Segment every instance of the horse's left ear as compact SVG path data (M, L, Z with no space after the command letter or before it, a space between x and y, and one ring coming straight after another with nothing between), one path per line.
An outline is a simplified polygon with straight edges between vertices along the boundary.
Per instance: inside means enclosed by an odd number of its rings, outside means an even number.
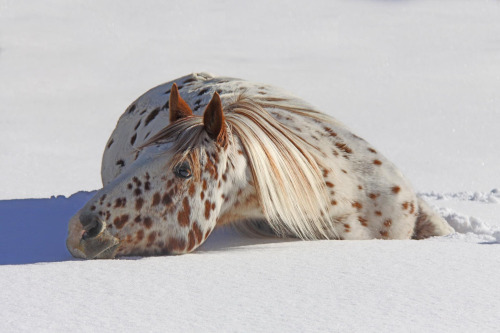
M206 131L212 139L216 140L219 145L224 146L226 145L227 135L226 131L225 120L223 112L221 100L219 94L215 92L211 100L207 106L204 112L203 117L203 121L204 127Z
M170 119L171 123L176 121L176 120L184 118L193 115L192 111L188 105L181 97L178 91L177 83L173 83L169 99Z

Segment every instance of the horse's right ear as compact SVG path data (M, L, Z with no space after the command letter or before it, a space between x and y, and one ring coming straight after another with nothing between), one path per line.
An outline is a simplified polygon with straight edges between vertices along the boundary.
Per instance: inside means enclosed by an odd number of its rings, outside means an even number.
M170 120L171 123L183 118L193 115L192 111L185 101L180 97L178 90L177 84L175 82L171 88L170 96L169 100Z
M207 106L204 112L203 117L203 121L204 127L209 136L217 142L220 146L225 147L227 144L227 134L224 114L223 112L222 103L219 94L215 92L211 100Z

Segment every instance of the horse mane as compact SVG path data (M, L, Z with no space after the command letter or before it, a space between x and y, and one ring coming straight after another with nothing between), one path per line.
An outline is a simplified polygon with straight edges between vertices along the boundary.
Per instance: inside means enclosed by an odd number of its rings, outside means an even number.
M235 101L224 107L225 120L227 124L229 140L234 143L236 137L240 142L242 149L246 155L260 206L271 229L278 236L290 236L305 239L331 239L337 237L329 217L329 200L325 183L322 176L321 159L318 149L303 139L291 129L272 116L265 108L280 109L321 121L332 121L317 111L294 106L285 99L277 99L250 97L243 93L238 96ZM179 160L190 157L192 161L198 160L197 156L192 156L198 147L202 146L201 135L203 125L201 117L190 116L170 124L142 145L141 148L164 142L173 142L172 149L180 154ZM240 226L236 225L238 229L256 235L270 234L266 228L262 228L262 224L249 221Z

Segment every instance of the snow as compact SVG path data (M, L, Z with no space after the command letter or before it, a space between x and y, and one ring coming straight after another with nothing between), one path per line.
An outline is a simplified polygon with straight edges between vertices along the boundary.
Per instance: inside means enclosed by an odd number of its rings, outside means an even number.
M500 203L500 189L494 189L488 192L467 192L445 193L437 193L433 191L426 193L420 192L419 196L427 200L447 200L456 199L460 200L481 202L488 203Z
M423 1L255 1L251 2L197 1L171 3L159 1L26 1L0 0L0 103L0 231L0 331L265 331L417 331L436 332L499 331L500 322L500 251L500 153L500 2L491 0ZM181 256L87 261L73 260L65 248L66 225L70 216L100 187L100 161L105 144L119 116L134 99L153 86L197 70L277 85L295 93L348 125L398 165L423 197L437 208L458 233L422 241L321 241L259 240L243 237L230 230L217 230L197 252Z

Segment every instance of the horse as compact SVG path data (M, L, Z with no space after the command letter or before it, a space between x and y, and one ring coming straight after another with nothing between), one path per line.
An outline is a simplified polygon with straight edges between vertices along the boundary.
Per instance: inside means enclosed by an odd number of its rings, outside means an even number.
M309 240L420 239L450 234L454 230L416 194L409 183L395 166L362 138L352 133L346 126L300 99L274 86L203 73L196 73L179 78L151 89L131 104L120 118L104 150L101 169L103 187L70 219L68 227L67 248L74 257L89 259L114 258L118 256L140 256L180 254L192 252L204 242L216 227L232 226L242 232L259 237L285 237Z

